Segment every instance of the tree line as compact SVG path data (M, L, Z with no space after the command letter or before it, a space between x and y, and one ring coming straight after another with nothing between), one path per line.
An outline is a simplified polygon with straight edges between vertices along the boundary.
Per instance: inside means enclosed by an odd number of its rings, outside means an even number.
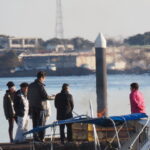
M124 40L124 44L133 45L150 45L150 32L146 32L143 34L138 34L130 37Z

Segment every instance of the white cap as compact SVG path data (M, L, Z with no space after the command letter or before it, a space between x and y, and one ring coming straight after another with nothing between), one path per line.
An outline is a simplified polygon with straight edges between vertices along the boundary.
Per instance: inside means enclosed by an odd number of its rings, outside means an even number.
M95 41L95 48L106 48L106 40L103 35L102 33L99 33Z

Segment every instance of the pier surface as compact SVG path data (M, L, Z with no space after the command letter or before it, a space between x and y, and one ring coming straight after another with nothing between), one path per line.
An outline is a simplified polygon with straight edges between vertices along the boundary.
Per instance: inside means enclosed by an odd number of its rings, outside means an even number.
M4 143L0 144L0 150L52 150L51 147L53 147L53 150L93 150L94 148L94 143L92 142L85 142L79 143L81 142L75 142L67 143L63 145L59 143L54 143L52 144L48 142L42 143L38 142L40 143L32 143L16 144Z

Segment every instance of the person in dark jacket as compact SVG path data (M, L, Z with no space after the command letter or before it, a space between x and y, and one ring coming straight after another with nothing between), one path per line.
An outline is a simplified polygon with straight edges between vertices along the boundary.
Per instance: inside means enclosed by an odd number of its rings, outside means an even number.
M29 90L28 95L30 110L32 119L33 127L34 128L41 126L44 126L46 123L46 119L49 114L48 115L47 106L47 100L53 100L54 98L53 96L49 96L46 91L44 87L45 86L44 83L46 77L46 73L41 71L37 73L37 78L34 82L29 85ZM44 141L45 134L45 130L41 131L37 133L34 133L34 140L39 141Z
M15 93L14 102L14 108L16 113L17 119L17 124L18 126L15 139L15 142L24 142L26 140L24 135L23 134L23 133L28 130L27 129L29 118L29 103L27 98L28 86L29 86L28 83L25 82L20 84L21 89L19 90Z
M74 107L73 98L71 94L69 92L69 85L65 83L64 83L62 87L62 88L61 92L56 95L55 100L55 106L57 110L57 120L63 120L68 119L73 117L73 116L72 112ZM67 128L67 139L68 141L72 141L72 124L66 124ZM60 134L61 142L64 143L65 135L64 131L65 125L65 124L61 125L60 126Z
M9 134L10 141L12 144L13 140L13 131L14 121L16 120L14 108L14 95L16 90L15 85L12 81L10 81L7 83L8 89L7 91L6 89L6 92L4 96L3 101L4 113L7 120L8 120L9 126L8 130Z

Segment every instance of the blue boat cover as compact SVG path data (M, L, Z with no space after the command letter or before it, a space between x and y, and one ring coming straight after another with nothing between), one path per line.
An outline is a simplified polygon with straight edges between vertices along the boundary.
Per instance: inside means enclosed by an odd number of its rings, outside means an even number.
M24 133L24 135L25 135L41 131L47 129L45 128L53 127L63 124L76 123L80 123L93 124L105 127L113 127L115 123L116 126L121 124L125 122L125 121L138 120L143 118L147 118L148 116L144 113L136 113L134 114L125 115L119 116L103 117L99 118L90 118L84 115L79 116L69 119L65 120L55 121L54 123L47 125L35 128L31 130Z

